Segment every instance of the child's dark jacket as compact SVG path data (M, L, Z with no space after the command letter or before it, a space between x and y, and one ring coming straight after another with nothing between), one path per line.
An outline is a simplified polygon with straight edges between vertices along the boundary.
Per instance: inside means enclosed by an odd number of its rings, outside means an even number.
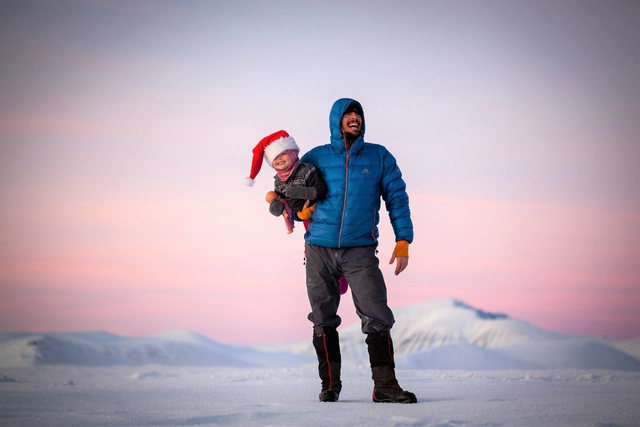
M302 186L307 187L316 187L317 199L321 199L325 197L327 190L326 185L319 172L313 164L298 162L298 164L288 179L286 183L281 180L277 174L274 177L274 191L282 198L286 200L295 213L302 210L306 200L302 199L287 198L285 195L285 189L287 186L294 187ZM315 200L311 200L309 206L315 205Z

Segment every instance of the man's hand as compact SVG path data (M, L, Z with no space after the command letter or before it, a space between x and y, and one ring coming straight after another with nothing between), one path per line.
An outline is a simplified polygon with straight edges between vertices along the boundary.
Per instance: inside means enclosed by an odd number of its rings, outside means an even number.
M408 265L408 249L409 245L408 241L400 240L396 244L389 263L391 265L397 260L395 271L396 276L406 269Z
M298 212L296 214L299 219L303 221L310 219L312 215L315 210L316 206L315 203L313 206L309 207L308 206L310 202L311 201L307 200L304 205L302 210Z
M315 200L317 197L317 192L315 187L309 187L297 186L293 187L288 185L284 190L286 197L295 199L310 200Z

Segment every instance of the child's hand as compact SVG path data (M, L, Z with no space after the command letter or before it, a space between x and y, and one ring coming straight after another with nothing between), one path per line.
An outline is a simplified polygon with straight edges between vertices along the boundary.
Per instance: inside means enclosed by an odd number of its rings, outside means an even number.
M275 200L270 203L269 207L269 211L272 215L277 216L281 216L283 213L284 209L284 205L282 201L278 200Z
M296 199L311 200L315 200L317 197L317 192L315 187L310 187L294 186L296 187L287 186L284 190L286 197Z
M315 210L316 206L315 203L313 206L309 207L307 206L311 203L309 202L311 201L307 200L304 205L302 210L296 213L299 219L304 221L310 219L312 215Z

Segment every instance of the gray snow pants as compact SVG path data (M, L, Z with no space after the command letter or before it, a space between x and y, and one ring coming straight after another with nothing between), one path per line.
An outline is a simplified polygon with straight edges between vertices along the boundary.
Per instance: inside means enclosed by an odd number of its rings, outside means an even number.
M314 326L338 328L342 320L337 313L340 301L339 280L340 276L344 275L349 284L357 314L361 320L361 329L364 334L386 331L390 331L395 321L393 314L387 303L387 291L383 276L380 269L375 246L344 248L327 248L306 243L306 281L308 297L312 310L308 317Z

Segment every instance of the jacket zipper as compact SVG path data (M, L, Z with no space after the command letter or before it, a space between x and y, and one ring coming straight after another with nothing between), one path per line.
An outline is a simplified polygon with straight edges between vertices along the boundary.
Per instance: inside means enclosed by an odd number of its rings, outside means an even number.
M344 222L346 207L346 202L348 186L349 157L350 157L349 151L347 151L346 158L345 184L344 194L343 199L343 208L341 221L340 228L338 243L338 248L342 247L341 246L341 239Z

